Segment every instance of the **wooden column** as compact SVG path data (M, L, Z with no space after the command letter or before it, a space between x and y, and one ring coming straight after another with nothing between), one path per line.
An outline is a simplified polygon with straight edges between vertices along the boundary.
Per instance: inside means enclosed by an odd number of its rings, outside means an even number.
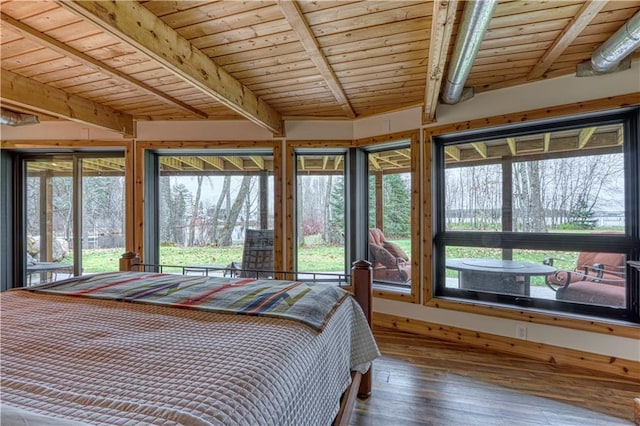
M369 261L361 260L353 263L351 274L352 286L353 294L360 305L366 317L370 327L372 323L372 282L373 284L372 265ZM368 372L362 376L359 387L358 394L358 398L367 398L371 395L372 383L372 370L373 366L371 366Z
M119 261L119 271L130 271L134 270L134 266L140 264L140 259L137 253L129 251L124 253L121 257Z

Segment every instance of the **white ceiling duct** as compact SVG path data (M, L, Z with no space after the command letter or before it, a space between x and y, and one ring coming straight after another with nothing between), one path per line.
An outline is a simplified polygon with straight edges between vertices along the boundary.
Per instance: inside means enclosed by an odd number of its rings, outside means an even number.
M0 107L0 125L6 125L14 127L39 123L38 117L34 115L30 114L26 114L7 109L3 107Z
M606 41L593 52L591 59L591 65L594 71L601 72L606 72L616 67L623 59L640 46L640 12L637 12L633 17Z
M460 101L466 81L493 14L497 0L477 0L466 2L461 22L459 26L453 53L449 66L448 73L442 96L442 102L449 104L454 104Z

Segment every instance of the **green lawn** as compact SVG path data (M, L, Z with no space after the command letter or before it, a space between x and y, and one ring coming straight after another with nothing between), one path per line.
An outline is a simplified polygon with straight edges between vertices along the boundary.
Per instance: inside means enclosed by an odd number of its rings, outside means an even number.
M233 261L241 262L242 258L242 246L234 246L221 248L215 247L178 247L164 246L160 248L162 264L169 265L227 265ZM299 258L298 267L299 271L318 272L343 272L344 264L344 247L317 245L307 245L299 248ZM90 273L111 271L118 268L119 259L124 249L97 249L95 250L85 250L83 256L83 272ZM514 250L513 260L540 263L547 257L555 257L554 266L559 269L573 269L577 253L547 251L543 252L531 250ZM448 247L447 252L447 258L501 258L501 250L495 249L460 247ZM410 253L410 239L394 240L405 252ZM544 285L543 277L532 277L532 285ZM456 277L458 272L451 270L447 270L447 277ZM65 259L66 263L73 259Z

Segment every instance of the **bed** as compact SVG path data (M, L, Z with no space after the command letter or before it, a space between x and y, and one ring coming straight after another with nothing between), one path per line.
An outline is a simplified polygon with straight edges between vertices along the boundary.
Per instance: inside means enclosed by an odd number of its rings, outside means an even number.
M346 420L356 391L366 397L370 391L370 379L359 380L379 354L365 314L371 305L363 310L355 299L334 286L278 280L272 281L231 278L194 277L129 271L122 272L79 277L27 289L15 289L1 294L1 378L2 424L90 425L323 425ZM355 268L353 284L360 294L371 292L358 286L359 276L370 282L370 267ZM334 299L335 304L316 312L317 299ZM306 297L308 302L297 310L288 305L294 299L293 306ZM221 300L206 306L202 299Z

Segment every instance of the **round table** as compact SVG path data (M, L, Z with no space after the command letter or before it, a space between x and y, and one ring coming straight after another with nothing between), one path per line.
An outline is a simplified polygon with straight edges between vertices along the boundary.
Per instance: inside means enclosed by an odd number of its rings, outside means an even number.
M509 260L474 258L455 258L446 260L446 268L459 271L459 288L530 296L530 277L540 275L546 276L555 273L556 269L547 265L534 263Z

